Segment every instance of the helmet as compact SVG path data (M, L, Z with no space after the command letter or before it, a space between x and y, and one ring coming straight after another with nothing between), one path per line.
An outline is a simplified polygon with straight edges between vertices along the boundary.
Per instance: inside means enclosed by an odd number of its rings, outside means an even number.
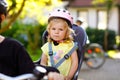
M7 9L7 5L8 7L6 0L0 0L0 14L4 14L6 17ZM0 30L1 28L1 23L2 21L0 17L0 19Z
M76 19L82 23L84 22L84 19L82 17L78 17L80 18Z
M64 9L56 9L52 11L49 15L48 22L49 22L51 18L56 17L58 17L66 20L69 26L70 24L70 27L73 23L73 18L69 12L70 11L68 11Z
M0 5L4 7L7 7L8 5L6 1L7 0L0 0Z
M7 11L7 7L8 5L6 1L7 0L0 0L0 14L5 14L6 16Z

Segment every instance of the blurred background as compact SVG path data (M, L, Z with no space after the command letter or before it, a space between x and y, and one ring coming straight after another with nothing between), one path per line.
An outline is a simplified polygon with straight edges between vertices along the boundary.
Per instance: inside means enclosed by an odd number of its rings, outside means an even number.
M104 50L105 51L107 60L106 59L105 65L101 68L96 70L92 70L86 67L83 63L81 72L79 78L79 80L119 80L119 76L120 72L118 71L120 63L120 15L120 0L7 0L9 5L6 19L2 25L2 27L0 30L0 34L1 34L7 37L11 37L16 39L20 41L24 45L32 59L34 61L39 59L42 53L41 52L42 40L41 38L43 33L46 28L47 24L47 18L49 14L50 11L56 8L63 8L68 9L71 13L74 19L74 24L78 18L82 18L83 22L82 26L86 31L89 38L90 43L97 43L101 45ZM102 76L106 77L105 79L101 78ZM105 74L107 74L110 76L105 76ZM117 75L113 77L112 76L112 75ZM117 73L113 73L116 72L117 70ZM114 72L111 74L109 73ZM113 64L118 64L116 65ZM90 75L88 76L85 75Z
M74 19L74 23L78 18L82 18L83 19L83 23L82 26L86 31L89 38L90 43L99 43L103 48L106 53L106 56L113 59L118 58L120 58L120 14L120 0L7 0L9 5L6 19L2 25L2 27L0 30L0 34L1 34L7 37L11 37L16 39L20 41L25 46L31 57L33 61L34 61L40 58L41 54L42 39L41 38L43 33L46 28L47 24L47 18L50 11L56 8L63 8L68 9L71 13Z

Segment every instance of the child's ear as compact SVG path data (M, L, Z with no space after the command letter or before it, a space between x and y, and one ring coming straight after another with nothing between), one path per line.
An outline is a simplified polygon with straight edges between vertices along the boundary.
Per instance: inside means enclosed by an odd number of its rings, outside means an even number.
M0 16L2 21L5 19L5 15L3 14Z

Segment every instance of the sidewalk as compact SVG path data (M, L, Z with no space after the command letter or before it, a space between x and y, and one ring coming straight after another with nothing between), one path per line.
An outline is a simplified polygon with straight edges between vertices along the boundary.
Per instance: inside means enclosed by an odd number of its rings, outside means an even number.
M107 58L105 63L101 68L97 69L92 69L88 68L85 64L83 64L79 75L78 78L78 80L120 80L120 69L119 71L120 67L120 59L117 59ZM120 55L120 53L119 53L115 55Z
M120 59L120 52L116 53L113 57L113 58L117 58Z

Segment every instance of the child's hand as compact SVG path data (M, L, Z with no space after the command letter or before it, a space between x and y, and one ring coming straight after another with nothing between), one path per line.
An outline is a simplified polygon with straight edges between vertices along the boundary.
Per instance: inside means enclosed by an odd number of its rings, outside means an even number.
M72 79L68 76L66 76L64 80L70 80Z
M50 72L48 75L48 80L64 80L64 76L61 74L54 72Z

